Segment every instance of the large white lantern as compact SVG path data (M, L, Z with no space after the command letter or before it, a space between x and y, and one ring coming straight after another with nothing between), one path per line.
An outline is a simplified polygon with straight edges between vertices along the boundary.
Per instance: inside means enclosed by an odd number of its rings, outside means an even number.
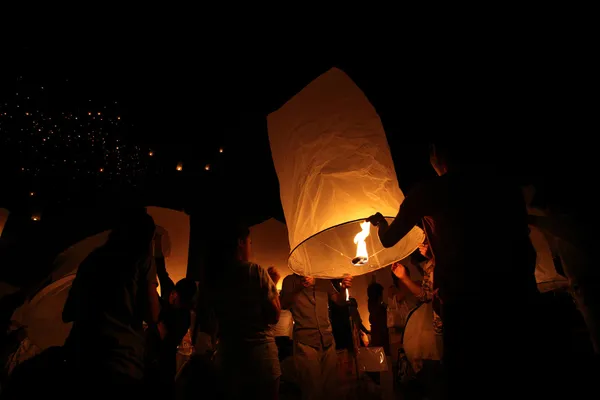
M280 186L280 194L287 225L291 252L288 261L291 270L301 275L327 279L339 278L346 274L359 275L384 267L409 255L424 238L424 233L416 227L391 249L383 248L374 229L368 224L362 224L366 218L379 211L391 222L396 215L404 197L399 187L388 144L379 116L364 94L344 72L335 68L316 79L279 109L268 116L268 127L271 150Z

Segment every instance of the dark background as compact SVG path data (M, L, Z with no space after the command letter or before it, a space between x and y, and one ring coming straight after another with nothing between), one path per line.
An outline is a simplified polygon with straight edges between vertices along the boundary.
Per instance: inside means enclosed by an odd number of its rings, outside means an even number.
M402 190L407 193L415 183L434 175L428 161L427 143L433 136L446 136L489 156L489 160L521 184L533 183L545 197L557 199L568 208L585 208L591 202L595 132L589 126L592 105L587 71L589 55L572 44L558 40L518 40L504 45L487 42L466 46L397 45L382 49L360 44L321 43L317 48L311 43L263 44L238 38L227 45L178 42L163 46L131 42L91 42L74 49L63 43L16 46L2 49L7 68L0 75L0 206L11 210L11 219L5 229L3 251L12 254L1 268L6 280L22 281L31 264L44 265L60 250L82 238L108 227L115 209L127 205L157 205L188 211L195 219L218 215L237 216L253 224L272 216L283 220L277 181L269 149L265 118L311 81L334 66L344 69L365 93L380 114L387 135ZM77 137L92 132L103 137L105 148L91 147L89 139ZM43 122L40 128L32 126L32 118ZM103 120L88 120L100 112ZM32 215L41 215L41 221L31 221ZM183 171L174 169L181 162Z

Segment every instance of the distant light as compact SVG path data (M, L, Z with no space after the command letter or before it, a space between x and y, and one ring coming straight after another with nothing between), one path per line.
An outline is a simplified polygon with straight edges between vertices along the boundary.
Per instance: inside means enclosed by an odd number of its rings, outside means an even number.
M208 170L206 171L210 170L210 164L208 164L205 166L205 170Z
M101 115L101 112L98 112L97 115Z
M151 157L154 155L153 151L151 151L147 154Z
M40 219L41 218L37 215L34 215L30 218L34 221L39 221Z
M219 151L219 153L223 153L224 149L222 148L220 148Z
M102 168L100 168L99 171L102 172L105 170Z
M119 120L122 118L119 116L116 118Z
M182 171L182 163L180 163L176 166L176 170L178 171Z
M30 192L30 196L34 196L36 194L34 192Z
M91 112L88 112L88 115L91 116Z

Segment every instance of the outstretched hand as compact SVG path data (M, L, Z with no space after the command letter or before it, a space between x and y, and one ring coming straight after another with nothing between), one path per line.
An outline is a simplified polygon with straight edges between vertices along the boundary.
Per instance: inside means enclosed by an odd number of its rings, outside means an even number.
M384 218L382 214L378 212L378 213L375 214L369 217L366 221L371 223L372 225L376 226L380 225L379 224Z
M315 278L308 276L306 276L302 278L302 285L305 287L310 287L315 285Z
M341 283L341 287L344 289L351 288L352 284L353 277L349 275L348 275L344 277Z
M395 262L392 266L391 268L394 275L400 279L404 279L407 275L405 266L398 262Z
M277 285L277 284L281 278L281 276L275 267L271 266L269 268L268 266L267 272L270 277L275 285Z

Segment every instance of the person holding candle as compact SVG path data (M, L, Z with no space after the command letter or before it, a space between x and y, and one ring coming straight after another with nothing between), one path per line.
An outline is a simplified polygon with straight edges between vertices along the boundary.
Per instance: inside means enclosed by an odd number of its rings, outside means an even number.
M290 309L294 319L294 360L296 367L303 399L316 399L335 398L337 389L337 358L335 342L330 321L328 303L330 299L341 306L346 304L346 290L352 286L352 276L344 276L341 285L342 291L338 292L329 280L316 279L312 277L305 277L295 274L286 277L283 282L280 298L282 309Z

